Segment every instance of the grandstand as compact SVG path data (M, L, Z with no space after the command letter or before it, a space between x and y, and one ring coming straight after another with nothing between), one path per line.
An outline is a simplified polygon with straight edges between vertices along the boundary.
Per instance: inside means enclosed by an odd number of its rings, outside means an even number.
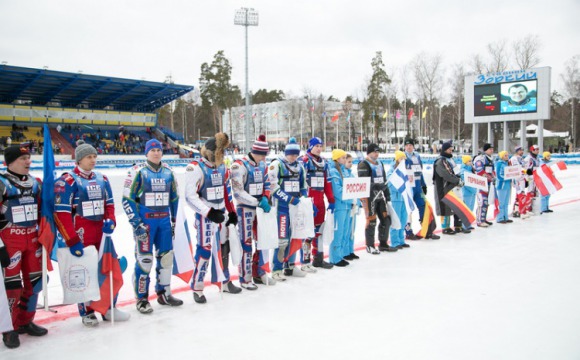
M193 86L90 75L4 65L0 65L0 150L10 144L31 144L31 148L42 148L42 125L48 122L51 132L53 145L62 153L71 155L78 139L82 139L89 143L94 144L101 153L111 154L142 153L146 141L152 137L157 137L164 142L169 152L175 143L166 141L167 130L157 129L157 109L193 90ZM172 140L182 140L182 134L169 133Z

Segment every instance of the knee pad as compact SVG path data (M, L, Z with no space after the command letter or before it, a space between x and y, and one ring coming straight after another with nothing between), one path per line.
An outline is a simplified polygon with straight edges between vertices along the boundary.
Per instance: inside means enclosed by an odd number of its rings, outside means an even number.
M150 273L152 267L153 261L153 255L149 253L150 254L137 254L136 257L137 263L141 270L146 273Z
M170 268L173 266L174 254L173 250L171 250L167 252L158 256L158 260L161 265L162 268Z

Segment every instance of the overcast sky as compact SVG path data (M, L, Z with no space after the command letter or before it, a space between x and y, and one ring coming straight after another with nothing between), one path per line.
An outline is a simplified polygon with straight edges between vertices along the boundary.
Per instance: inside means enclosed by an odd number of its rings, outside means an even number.
M237 1L229 0L102 0L96 1L74 0L0 0L0 61L6 61L9 65L75 72L163 82L170 73L175 83L198 86L200 66L204 62L210 63L217 51L224 50L233 67L232 82L244 90L244 28L233 24L234 11L244 6L259 10L259 26L249 28L250 88L255 91L261 88L282 90L289 95L300 96L305 89L343 99L348 95L363 96L362 89L371 74L370 62L376 51L382 51L387 71L396 82L399 74L392 71L401 68L421 52L443 55L444 70L449 74L452 64L468 61L474 53L485 54L486 43L521 38L529 34L537 34L542 42L539 66L552 66L552 89L562 89L560 75L564 70L564 62L580 52L580 0L479 1L445 0L434 1L422 0L392 1L368 0L294 0L290 1L262 0Z

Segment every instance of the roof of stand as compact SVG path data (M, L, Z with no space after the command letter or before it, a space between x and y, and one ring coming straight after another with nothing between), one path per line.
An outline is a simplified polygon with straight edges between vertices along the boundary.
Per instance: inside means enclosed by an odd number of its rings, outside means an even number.
M11 104L18 100L23 101L32 105L44 106L50 103L53 107L56 102L63 107L80 107L90 109L108 109L122 111L151 112L193 90L193 86L109 77L56 71L44 69L39 69L0 65L0 103L6 103Z

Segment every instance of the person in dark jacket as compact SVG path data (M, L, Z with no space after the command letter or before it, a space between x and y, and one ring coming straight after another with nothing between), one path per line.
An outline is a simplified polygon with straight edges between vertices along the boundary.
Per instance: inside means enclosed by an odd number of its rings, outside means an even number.
M461 222L458 216L454 214L452 210L442 201L443 197L450 191L457 186L462 187L463 185L461 178L454 173L455 162L453 160L453 145L449 142L447 142L442 145L440 156L434 164L434 171L433 176L436 204L436 211L438 215L442 217L441 222L444 234L454 235L455 231L450 227L450 216L454 215L454 227L461 227ZM471 232L468 230L464 230L464 232Z

